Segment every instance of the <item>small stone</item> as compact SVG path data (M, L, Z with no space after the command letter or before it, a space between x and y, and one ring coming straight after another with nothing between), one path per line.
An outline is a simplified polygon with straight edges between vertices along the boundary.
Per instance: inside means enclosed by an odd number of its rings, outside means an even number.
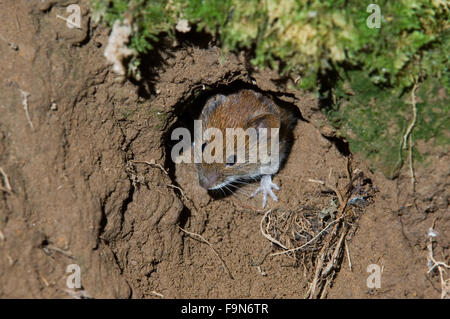
M327 125L323 126L322 126L320 130L322 135L326 136L327 137L334 137L336 135L336 131L330 126Z
M176 26L176 30L183 33L186 33L191 31L191 27L186 19L179 19Z

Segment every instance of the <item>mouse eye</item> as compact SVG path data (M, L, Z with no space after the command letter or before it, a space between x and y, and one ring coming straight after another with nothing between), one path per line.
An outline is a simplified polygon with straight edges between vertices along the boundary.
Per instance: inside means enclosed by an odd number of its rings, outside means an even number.
M236 155L231 155L227 157L226 162L226 167L229 167L234 165L235 163L236 165L237 159Z
M202 152L203 153L207 144L205 143L202 144L202 150L201 148Z

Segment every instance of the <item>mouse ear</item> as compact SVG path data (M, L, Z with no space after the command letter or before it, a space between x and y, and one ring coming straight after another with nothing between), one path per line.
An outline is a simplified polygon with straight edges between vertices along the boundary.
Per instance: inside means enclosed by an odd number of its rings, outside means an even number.
M275 115L271 113L264 113L253 117L248 120L247 123L246 128L253 127L257 129L262 128L279 128L280 126L280 122L279 118Z
M202 119L206 122L206 120L217 108L225 103L227 99L225 95L219 94L217 94L207 100L201 114Z

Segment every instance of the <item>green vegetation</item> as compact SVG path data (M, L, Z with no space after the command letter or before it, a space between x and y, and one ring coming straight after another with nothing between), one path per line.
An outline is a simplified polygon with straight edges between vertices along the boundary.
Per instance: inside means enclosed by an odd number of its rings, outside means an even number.
M325 113L342 135L349 140L352 151L363 153L388 176L392 177L401 166L402 158L399 149L401 138L411 118L410 92L415 82L418 88L417 123L411 135L414 141L433 139L435 144L448 145L449 139L447 130L449 126L448 104L449 76L448 70L449 34L449 2L444 0L351 1L337 0L322 1L270 0L91 0L95 15L111 26L117 19L130 18L135 31L129 45L139 53L144 53L153 48L161 35L176 37L175 26L180 19L187 19L195 30L209 33L218 39L225 50L248 50L253 54L252 63L259 67L271 67L283 74L302 75L299 87L321 93ZM371 3L377 3L381 10L381 28L369 28L366 22L372 11L368 12L366 7ZM139 55L131 60L133 71L139 64Z
M412 104L411 94L397 95L386 89L377 86L371 82L367 74L362 71L353 71L348 74L349 81L336 89L337 102L335 106L325 110L328 118L335 127L339 128L338 134L346 137L350 142L352 152L360 152L370 159L374 167L379 169L388 177L395 177L407 155L401 148L401 142L412 117ZM446 90L436 79L430 78L421 83L415 93L416 98L417 120L411 135L414 141L422 140L429 141L434 145L450 145L450 138L448 131L450 124L449 110L450 104ZM421 154L414 152L414 159L422 160ZM343 85L347 90L342 89Z

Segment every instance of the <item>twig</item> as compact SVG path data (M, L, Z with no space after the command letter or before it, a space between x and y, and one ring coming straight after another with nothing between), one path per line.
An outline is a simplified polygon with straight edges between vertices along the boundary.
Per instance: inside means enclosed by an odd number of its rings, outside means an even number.
M167 184L168 187L174 188L180 191L181 194L184 199L187 200L187 198L182 189L179 187L175 185L171 184Z
M260 222L260 230L262 235L267 239L273 243L283 248L284 249L289 249L285 246L280 242L264 232L263 227L263 223L268 215L272 210L270 209L265 213Z
M284 254L302 249L303 248L308 245L314 241L324 232L332 225L342 218L342 215L340 218L335 220L331 222L314 237L310 240L301 246L287 250L284 251L271 254L270 256L274 256ZM282 247L286 249L288 249L283 246Z
M19 32L20 31L21 31L20 21L19 20L17 14L15 15L16 19L16 26Z
M130 162L134 163L138 163L150 165L151 166L160 168L167 176L168 174L168 173L161 164L158 163L157 164L153 158L152 160L148 161L130 160Z
M10 194L12 193L12 189L10 184L9 181L7 174L4 172L3 168L0 167L0 174L2 175L3 181L5 186L0 186L0 190L4 191Z
M266 274L261 268L261 266L257 266L258 273L263 276L267 276L267 272Z
M157 163L156 162L154 159L149 160L151 161L144 161L134 160L130 160L131 163L135 163L146 164L150 166L159 168L165 175L168 175L168 171L164 169L164 168L161 164ZM165 184L169 187L174 188L179 190L183 198L183 199L188 200L188 199L183 190L179 187L175 185L171 184ZM160 192L161 191L158 191L162 194L164 194Z
M308 179L309 182L318 183L318 184L325 185L325 182L321 180L312 179Z
M204 237L198 234L190 232L186 230L185 230L179 226L179 229L185 233L191 236L195 237L199 239L208 245L219 259L221 261L222 265L226 270L228 273L230 277L230 278L234 280L234 278L231 272L227 266L225 262L216 250L212 245L212 244L207 241Z
M324 246L321 251L322 251L318 259L317 265L315 270L315 274L312 282L306 293L305 298L310 298L315 295L315 293L320 274L320 273L322 269L325 257L324 250L325 246Z
M403 137L403 149L407 149L405 148L408 147L409 153L409 161L411 181L411 190L414 195L415 191L415 177L413 164L412 147L412 137L409 137L416 123L417 113L415 94L417 83L415 83L412 89L411 94L411 101L413 116L412 120L406 131L405 135ZM409 139L409 146L408 143L408 137Z
M324 286L324 288L321 294L320 295L320 299L322 299L326 298L328 291L328 287L330 287L331 282L333 278L331 276L329 277L328 277L326 282Z
M346 230L345 228L342 232L341 236L337 244L334 252L332 256L332 257L328 263L326 268L322 271L321 276L324 277L328 275L332 269L336 266L338 257L340 254L342 246L343 241L346 234Z
M412 137L410 138L409 147L409 162L410 170L411 186L411 190L414 195L415 191L415 178L413 162L412 149Z
M44 251L45 252L49 254L48 250L52 250L61 254L72 259L74 258L71 252L70 251L66 251L54 246L49 245L47 246L42 248Z
M9 194L11 194L10 190L9 192L8 189L5 188L1 186L0 187L0 191L3 191Z
M416 105L415 97L416 83L415 83L412 89L411 96L412 107L413 113L413 118L410 124L407 129L405 134L403 137L403 149L406 149L408 141L408 138L411 132L415 125L416 121L417 112Z
M42 280L47 287L51 286L50 285L47 279L41 274L39 274Z
M22 95L22 105L24 110L29 124L32 130L34 130L34 127L31 121L31 120L28 109L28 98L30 95L31 94L23 90L19 89Z
M345 241L345 246L347 258L350 271L352 272L352 265L351 258L348 246L348 243L346 239Z
M164 298L164 295L155 291L151 291L152 294L161 298Z
M445 263L440 261L436 261L433 255L433 238L434 236L430 234L435 232L433 230L435 225L436 219L435 219L429 233L429 242L427 246L428 252L428 257L429 267L428 274L437 267L439 272L440 277L441 289L441 299L445 299L450 296L450 278L444 279L444 273L446 273L445 268L450 269L450 266Z
M308 179L309 182L311 182L323 185L328 188L335 192L336 196L337 196L340 203L343 202L343 198L341 193L340 192L337 188L338 187L333 186L327 182L320 180L312 179ZM331 171L330 172L331 174Z

